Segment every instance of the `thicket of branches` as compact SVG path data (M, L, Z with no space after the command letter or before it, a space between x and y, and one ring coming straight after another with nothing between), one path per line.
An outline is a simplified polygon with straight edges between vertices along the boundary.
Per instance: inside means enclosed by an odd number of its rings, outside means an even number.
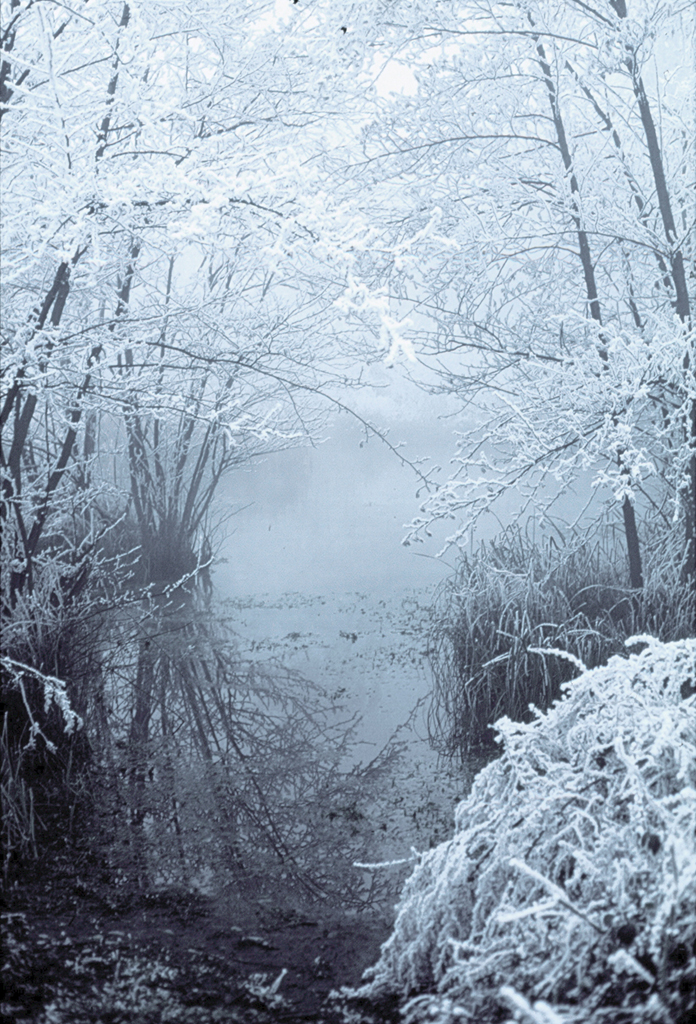
M358 45L373 46L374 74L407 76L405 92L384 98L362 131L362 154L347 156L343 182L360 210L374 210L383 244L344 300L356 320L376 326L381 318L395 345L438 376L431 389L459 400L464 416L453 473L424 502L407 539L422 540L437 519L453 520L452 543L467 541L471 527L516 501L520 516L543 516L562 495L578 492L578 517L622 524L630 586L641 590L646 536L658 527L679 539L672 548L684 580L695 584L696 437L693 313L695 275L693 10L681 4L610 0L594 4L563 2L410 4L394 1L380 20L377 3L348 7Z
M693 634L696 592L696 384L693 313L696 279L694 7L641 0L478 2L394 4L379 25L386 73L405 75L406 90L385 100L362 134L363 153L350 166L364 191L355 198L363 210L373 203L386 241L373 264L374 289L357 288L346 299L356 320L374 324L386 307L395 345L411 356L413 379L424 379L417 360L431 372L427 388L460 404L457 447L447 479L427 495L408 531L406 543L427 541L433 524L451 521L456 573L441 589L434 610L436 698L432 719L434 741L451 754L466 754L500 713L522 714L529 700L547 702L563 679L562 669L544 669L526 646L556 639L596 664L634 631L653 630L665 640ZM562 551L521 541L513 530L472 555L471 536L511 520L538 538L551 535L564 514ZM361 41L368 39L378 4L351 8Z
M341 292L342 242L355 231L334 209L315 174L312 190L297 154L317 155L333 120L329 109L316 129L317 92L300 44L271 17L272 5L250 2L233 11L223 5L92 0L84 6L12 0L3 3L0 99L3 134L2 392L0 402L3 543L1 567L4 668L3 795L5 871L73 832L76 812L105 805L120 828L112 869L135 885L196 879L244 860L236 848L251 845L293 883L324 894L319 835L341 787L343 804L375 773L348 772L343 762L351 725L333 717L326 695L276 666L265 674L239 662L231 639L211 625L209 610L214 495L223 474L257 456L311 440L340 390L360 382L352 329L337 330L335 301ZM297 817L298 794L317 829L311 845ZM70 732L48 696L59 691L72 727ZM350 897L355 875L336 884Z

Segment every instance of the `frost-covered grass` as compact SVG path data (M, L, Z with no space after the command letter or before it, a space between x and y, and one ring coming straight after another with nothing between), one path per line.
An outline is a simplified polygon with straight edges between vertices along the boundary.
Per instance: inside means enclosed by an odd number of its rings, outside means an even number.
M498 721L502 755L479 773L469 797L458 805L454 838L423 854L403 890L394 929L358 996L374 1001L397 996L408 1024L519 1020L538 1024L626 1022L692 1022L696 1008L696 696L696 640L664 644L644 636L645 649L627 659L617 657L566 685L563 698L529 724Z
M681 579L679 560L663 535L650 536L644 546L645 585L640 595L629 588L624 544L608 527L591 538L561 529L540 536L511 526L494 540L461 557L452 576L444 581L436 595L428 641L434 684L429 726L431 737L440 752L449 757L465 758L471 750L493 744L492 724L503 715L529 721L528 704L547 707L560 696L562 684L573 677L573 667L565 660L539 656L534 647L558 647L577 656L590 668L605 664L609 657L623 652L627 637L648 632L666 643L692 635L695 611L693 590Z

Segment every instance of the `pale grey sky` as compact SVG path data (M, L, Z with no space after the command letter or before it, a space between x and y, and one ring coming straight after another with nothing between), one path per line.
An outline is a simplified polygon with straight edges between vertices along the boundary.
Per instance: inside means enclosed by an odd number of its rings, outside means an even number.
M298 590L311 593L363 590L390 592L407 587L431 586L449 572L448 566L432 559L439 545L403 547L404 525L418 513L418 479L373 435L365 444L365 433L347 414L336 415L326 432L328 439L321 445L277 453L232 474L220 488L220 506L249 506L229 521L226 540L219 554L228 560L215 568L215 582L221 597L264 592L275 593ZM455 422L437 418L443 402L396 380L394 385L374 396L362 395L356 403L360 413L389 428L392 443L407 442L404 452L411 458L429 456L445 468L455 449ZM451 525L438 535L439 542L451 531Z

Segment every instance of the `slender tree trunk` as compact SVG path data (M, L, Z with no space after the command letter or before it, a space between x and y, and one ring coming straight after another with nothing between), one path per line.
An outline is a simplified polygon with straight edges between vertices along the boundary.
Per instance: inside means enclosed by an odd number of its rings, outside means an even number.
M142 889L147 886L149 874L147 860L144 826L147 813L146 787L149 758L149 727L152 710L154 683L154 655L151 638L145 638L139 645L135 684L134 709L129 738L131 785L130 815L131 821L131 837L134 863L139 885Z
M588 236L584 228L581 209L579 204L580 188L575 172L556 87L543 45L538 41L537 52L548 95L558 144L565 170L568 175L573 206L572 216L579 244L579 255L582 267L590 313L593 320L601 326L602 319L595 273ZM634 508L629 498L624 496L622 510L628 557L631 589L643 590L642 562ZM608 370L608 352L600 334L600 355L604 365ZM629 475L623 463L621 451L617 457L622 474Z
M650 105L633 47L628 42L625 47L625 65L630 75L634 94L636 98L647 146L660 214L668 250L668 258L675 297L674 308L685 327L692 327L692 317L683 250L677 245L678 237L665 170L663 156ZM692 399L687 425L688 440L692 451L688 468L688 485L684 503L685 515L685 552L683 562L683 578L690 583L692 589L696 594L696 403ZM626 0L610 0L610 5L621 20L628 18ZM684 359L684 371L693 377L695 370L687 354Z
M52 468L43 494L40 499L30 528L24 524L20 505L22 494L21 463L37 404L37 395L31 391L25 396L25 368L20 365L0 411L0 427L4 427L14 409L14 431L10 453L7 460L0 444L0 467L4 470L0 519L7 520L9 509L13 508L23 550L15 552L23 567L11 573L9 601L3 603L3 611L10 614L23 591L33 587L33 563L48 517L55 507L56 495L71 460L84 406L84 400L91 387L92 376L89 369L76 393L69 414L69 425ZM61 262L41 305L29 318L34 333L41 332L49 321L54 328L60 325L70 291L72 269L86 252L87 247L78 247L71 260ZM120 63L117 44L112 74L107 91L106 111L100 129L95 159L99 160L104 152L110 129L111 111L118 82ZM7 84L11 69L6 59L0 66L0 114L4 111L13 91ZM7 54L14 45L19 3L12 0L10 11L17 12L0 38ZM129 3L124 3L119 27L121 31L128 26L130 15ZM45 369L54 342L49 339L40 365ZM88 365L90 369L100 357L101 349L97 347L92 350Z
M0 43L3 53L3 58L0 64L0 120L9 109L9 103L17 88L21 86L30 73L30 68L24 68L20 73L15 81L11 82L12 65L10 57L13 49L16 37L17 23L21 15L21 0L10 0L10 17L8 22L0 33Z

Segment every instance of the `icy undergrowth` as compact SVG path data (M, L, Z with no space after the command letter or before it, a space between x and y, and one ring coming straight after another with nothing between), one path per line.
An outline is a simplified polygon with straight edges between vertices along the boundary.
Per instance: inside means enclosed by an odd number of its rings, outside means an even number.
M628 645L647 644L641 653L582 674L566 686L563 698L528 726L503 719L497 723L503 754L478 774L471 793L457 808L455 836L423 855L403 890L393 932L357 995L372 1001L397 995L407 1024L424 1021L442 1024L514 1020L540 1024L693 1021L696 1002L696 658L696 639L667 644L642 636Z

